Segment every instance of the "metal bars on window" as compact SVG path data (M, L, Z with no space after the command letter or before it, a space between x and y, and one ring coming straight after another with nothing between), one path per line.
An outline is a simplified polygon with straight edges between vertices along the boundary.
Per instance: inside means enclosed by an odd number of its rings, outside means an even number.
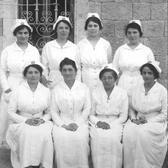
M74 17L74 0L18 0L18 18L23 18L27 20L29 24L33 27L33 33L30 39L30 42L34 45L41 50L45 43L55 38L54 36L55 34L52 29L52 27L58 16L60 15L69 16L73 25ZM73 40L73 34L70 39Z

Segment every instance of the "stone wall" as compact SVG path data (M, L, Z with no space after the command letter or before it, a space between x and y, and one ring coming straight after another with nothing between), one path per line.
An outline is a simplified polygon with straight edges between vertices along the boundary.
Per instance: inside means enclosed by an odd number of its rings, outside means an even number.
M142 23L144 35L141 41L152 49L157 60L161 62L161 68L163 69L163 73L161 78L161 82L166 86L168 77L168 56L168 31L167 27L168 13L168 0L75 0L75 41L76 43L80 40L85 36L84 27L85 20L88 12L98 12L100 15L104 26L102 34L103 37L110 41L113 49L113 53L115 52L116 48L125 42L124 28L128 21L134 19L141 19ZM0 0L0 53L3 48L12 43L14 39L12 35L10 30L12 25L17 16L17 0Z
M3 48L10 44L14 41L14 38L11 32L11 28L13 25L15 18L16 20L17 14L17 0L0 0L0 23L1 21L0 26L0 52L1 52Z
M86 2L85 0L85 8L77 6L85 11L78 9L81 13L80 15L76 15L82 20L83 17L83 22L86 16L82 16L88 12L98 12L100 15L104 26L102 34L103 37L110 41L113 49L113 54L118 47L125 42L124 28L128 21L134 19L139 19L142 21L142 25L144 34L142 40L143 43L148 46L153 50L155 57L159 62L160 60L160 65L163 71L161 78L161 82L167 87L168 71L168 32L167 26L168 14L168 4L167 0L89 0ZM82 37L80 30L78 37L78 38ZM81 25L83 26L83 23L78 26L81 31Z

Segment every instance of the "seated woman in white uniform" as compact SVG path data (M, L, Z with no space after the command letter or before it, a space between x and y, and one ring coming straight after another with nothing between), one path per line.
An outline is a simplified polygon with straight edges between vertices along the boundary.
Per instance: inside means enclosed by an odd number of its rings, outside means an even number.
M102 83L102 85L93 90L92 97L92 108L90 118L91 129L90 133L91 139L91 149L93 164L94 168L122 168L122 159L123 161L122 154L122 135L123 123L127 120L128 110L128 98L127 94L125 90L115 85L116 81L118 77L118 72L112 65L108 65L100 72L99 77Z
M131 96L130 119L127 123L124 129L124 137L123 141L124 145L124 168L161 168L164 161L167 149L167 139L166 135L167 119L167 91L165 87L156 81L161 71L160 67L158 66L156 62L150 62L145 64L140 68L140 72L143 78L144 83L139 86L133 91Z
M2 90L2 94L0 104L0 144L5 140L6 132L8 125L7 108L11 92L18 86L23 79L23 74L22 76L23 69L25 64L32 61L40 61L40 56L38 50L28 42L29 38L30 37L33 30L26 20L22 19L16 19L16 21L13 27L12 28L13 35L15 36L16 40L17 41L8 46L2 51L0 61L0 79Z
M56 86L53 91L51 109L52 118L54 123L53 133L54 145L56 154L55 161L57 165L57 168L88 168L89 143L88 122L88 117L91 109L90 96L89 90L86 85L75 79L76 77L77 69L76 65L74 61L69 59L70 58L65 58L60 64L60 70L64 80L57 85Z
M43 68L42 64L33 62L26 66L23 73L25 78L25 81L19 85L17 89L12 93L9 105L8 113L9 117L12 122L9 126L7 133L7 142L11 150L11 160L13 168L39 168L39 166L46 168L52 168L53 160L53 145L51 133L52 127L52 122L48 120L51 120L51 116L49 112L50 96L50 92L48 88L44 87L39 81L42 74Z

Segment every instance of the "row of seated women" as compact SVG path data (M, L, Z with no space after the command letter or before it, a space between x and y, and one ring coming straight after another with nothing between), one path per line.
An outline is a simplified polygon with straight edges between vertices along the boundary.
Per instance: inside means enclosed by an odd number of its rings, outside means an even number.
M33 62L25 66L23 73L25 79L12 94L10 100L8 110L9 117L12 122L9 126L7 133L7 141L11 150L11 160L14 168L19 168L36 167L40 166L46 168L52 168L53 164L53 156L55 156L54 161L58 168L89 168L88 160L90 151L91 153L94 168L122 168L122 164L126 168L161 168L167 151L166 127L167 107L167 92L165 88L155 80L159 77L160 70L159 66L154 62L150 62L145 64L139 69L145 83L133 89L130 99L130 106L128 109L128 97L126 91L115 84L118 77L118 72L110 63L99 72L99 78L102 84L94 90L90 97L89 89L87 86L76 79L77 71L77 67L74 61L66 57L60 64L60 71L64 80L57 85L52 91L52 95L50 98L50 90L44 86L39 82L43 69L43 65L37 62Z
M25 71L25 65L35 62L40 62L40 56L37 49L28 43L28 39L32 32L32 29L25 20L17 19L12 31L17 41L2 51L1 58L0 78L3 91L1 99L0 114L0 141L2 141L7 129L8 112L11 119L23 123L16 126L10 126L8 130L7 139L8 143L12 150L11 156L13 167L27 167L31 165L38 165L41 163L44 167L48 167L48 160L52 161L52 156L45 151L49 150L52 154L52 147L51 134L53 136L55 147L56 164L65 167L80 167L81 161L84 167L88 166L87 161L89 148L88 143L88 128L87 121L91 126L90 132L91 140L91 150L94 167L106 167L101 164L107 164L107 167L119 166L123 163L124 167L153 167L159 168L163 161L166 149L166 140L165 129L167 93L165 88L155 81L159 77L160 69L154 60L153 52L139 41L142 36L142 28L140 20L132 20L126 27L125 32L128 42L117 49L112 62L112 50L109 42L99 36L103 27L98 13L89 13L85 23L85 28L87 37L79 42L77 46L67 39L72 30L72 25L68 17L59 16L56 22L53 26L56 36L54 40L49 42L44 46L42 54L42 62L45 67L42 75L42 68L37 67L29 73L29 68ZM51 100L47 88L40 84L30 87L29 82L29 77L35 80L33 76L37 71L41 73L42 83L49 88L53 95ZM139 70L140 67L151 60L155 68L148 67L152 72L144 72L148 76L152 75L154 77L142 77L143 72ZM107 73L100 74L100 72L107 64L113 62L113 72L111 76L105 75ZM75 61L76 66L70 64L70 68L64 69L60 64L65 57ZM33 138L37 133L38 137L43 136L44 131L49 133L47 139L40 138L42 146L38 138ZM128 117L128 102L127 93L129 98L129 119L123 131L122 123L126 121ZM134 87L141 88L135 95L136 101L132 100ZM101 146L117 139L118 141L114 145ZM20 82L22 87L28 89L25 93L16 88L20 87ZM127 144L124 148L116 144L123 141ZM76 136L85 141L79 146ZM89 93L92 95L92 105L90 105ZM51 119L50 112L52 116L52 120L56 126L53 126L49 120ZM119 75L118 86L114 87L116 81ZM156 122L149 125L151 118ZM122 149L124 149L124 163L122 155ZM24 77L27 81L25 83L22 73L24 69ZM115 136L112 140L108 139L111 135ZM25 130L25 126L28 131L23 131L26 135L23 134L21 130ZM80 78L87 87L80 83ZM15 109L16 111L12 113L9 109ZM133 152L130 158L130 148ZM147 81L148 85L143 82L143 79ZM141 137L146 143L141 142ZM117 87L125 88L125 91ZM45 92L49 99L45 98ZM18 101L23 105L17 105ZM23 95L20 99L18 94ZM91 94L87 88L90 88ZM122 139L121 135L125 135ZM28 145L24 147L24 143ZM49 103L52 100L51 106ZM109 84L110 81L114 83Z

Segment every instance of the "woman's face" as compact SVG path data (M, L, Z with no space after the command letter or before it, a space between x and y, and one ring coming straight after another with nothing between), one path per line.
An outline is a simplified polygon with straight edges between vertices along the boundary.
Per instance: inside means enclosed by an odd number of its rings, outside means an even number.
M150 83L154 82L155 78L154 79L154 74L152 70L146 66L146 68L145 66L142 70L142 76L145 83Z
M130 44L135 44L139 43L140 38L140 34L138 30L134 28L128 28L127 33L127 37L129 41Z
M101 80L105 89L112 89L114 86L115 85L115 81L116 81L112 73L113 72L105 72L102 76Z
M25 78L26 78L28 83L33 84L37 84L39 81L41 77L41 75L38 69L37 69L33 67L29 67L26 74Z
M61 73L64 79L64 81L70 81L75 80L76 76L76 72L73 66L71 65L64 65L62 69Z
M70 28L66 23L62 22L60 22L57 27L57 31L56 29L57 33L57 38L66 39L68 39L70 32Z
M95 37L100 35L100 29L98 24L92 21L90 21L87 26L87 35L91 37Z
M22 29L18 31L17 31L16 35L17 41L18 43L23 44L27 43L29 39L29 32L27 28L24 28Z

